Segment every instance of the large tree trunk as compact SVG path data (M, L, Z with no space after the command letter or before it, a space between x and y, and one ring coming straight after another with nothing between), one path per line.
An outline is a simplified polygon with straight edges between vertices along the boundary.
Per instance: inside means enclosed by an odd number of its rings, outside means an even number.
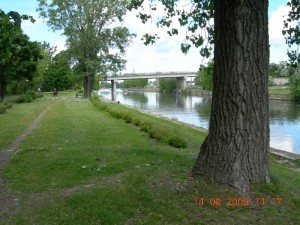
M92 79L89 75L85 75L84 78L84 95L83 97L87 98L91 96L92 88Z
M6 92L6 87L7 85L5 81L0 81L0 101L1 103L4 99Z
M269 147L269 119L268 96L269 52L268 27L268 0L214 0L215 12L215 28L214 71L212 105L209 133L202 146L192 171L192 175L201 175L216 182L232 186L246 194L249 183L264 183L269 182L269 167L268 163Z

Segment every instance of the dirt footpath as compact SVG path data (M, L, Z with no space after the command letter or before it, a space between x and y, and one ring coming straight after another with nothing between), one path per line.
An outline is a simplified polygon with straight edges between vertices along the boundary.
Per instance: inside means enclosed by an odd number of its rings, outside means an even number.
M42 112L20 136L11 144L6 148L0 152L0 224L5 218L6 217L14 213L17 209L17 207L19 203L19 195L15 193L13 193L5 187L5 185L4 181L2 177L2 172L8 161L9 157L10 154L15 151L15 150L21 142L36 126L43 117L47 111L47 108L46 110Z

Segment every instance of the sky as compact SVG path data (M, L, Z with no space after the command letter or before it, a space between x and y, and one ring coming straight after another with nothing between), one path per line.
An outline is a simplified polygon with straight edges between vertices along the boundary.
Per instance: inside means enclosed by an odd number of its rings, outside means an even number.
M124 25L128 27L130 31L138 35L127 49L126 58L127 61L126 68L122 73L129 73L133 72L137 73L158 72L187 71L197 71L200 65L206 63L208 59L203 59L199 53L199 49L192 47L187 55L183 54L180 49L181 42L182 44L184 32L180 35L171 37L167 34L165 30L158 30L155 25L147 24L143 24L136 16L136 12L129 12L124 19ZM33 24L27 21L22 24L23 31L29 36L31 41L48 42L53 46L57 46L58 51L65 49L65 37L61 35L62 31L53 32L47 26L43 19L39 18L37 11L36 13L37 4L37 0L0 0L0 8L5 12L16 11L22 14L32 15L37 21ZM270 62L274 62L287 61L288 59L286 54L287 46L281 32L283 25L283 16L287 14L288 10L286 4L288 0L269 0L269 26L270 48ZM150 31L159 33L160 39L153 45L145 46L141 40L142 35Z

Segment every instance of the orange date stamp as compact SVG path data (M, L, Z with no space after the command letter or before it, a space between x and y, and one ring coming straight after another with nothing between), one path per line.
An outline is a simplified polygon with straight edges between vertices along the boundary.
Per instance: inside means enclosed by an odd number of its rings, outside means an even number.
M222 198L217 197L207 198L203 198L205 197L199 198L195 197L194 199L194 203L195 205L199 205L222 206L235 207L239 207L250 206L250 200L247 198L243 198L239 197L235 198L236 197ZM261 197L263 198L254 198L254 201L252 201L252 205L261 206L278 206L282 205L283 200L284 199L280 197L274 198L267 198Z

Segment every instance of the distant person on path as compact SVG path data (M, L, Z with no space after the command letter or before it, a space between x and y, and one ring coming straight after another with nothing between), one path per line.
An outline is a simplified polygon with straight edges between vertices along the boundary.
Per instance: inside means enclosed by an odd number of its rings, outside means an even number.
M58 92L55 87L53 91L53 96L57 96L58 94Z

